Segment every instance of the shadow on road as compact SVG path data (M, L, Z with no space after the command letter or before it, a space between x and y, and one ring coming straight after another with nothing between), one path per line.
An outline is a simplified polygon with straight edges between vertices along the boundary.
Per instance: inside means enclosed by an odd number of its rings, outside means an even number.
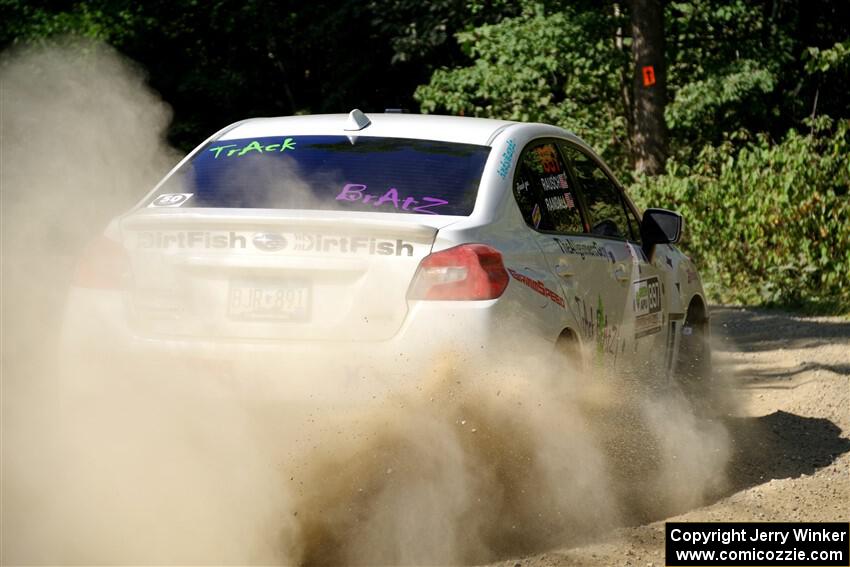
M670 488L651 486L651 480L661 474L657 449L637 427L634 439L622 439L630 436L620 433L618 441L636 449L625 455L620 447L610 456L628 489L619 496L625 505L625 523L632 526L649 523L686 512L693 508L712 504L737 492L778 479L793 478L814 473L819 469L830 465L841 455L850 451L850 439L842 437L842 430L829 419L806 417L780 411L758 417L726 417L721 422L730 437L731 454L726 470L727 478L706 493L699 503L668 500ZM699 482L700 471L693 471L696 477L678 476L676 480L683 483Z
M842 430L831 421L821 418L805 417L781 411L777 411L766 416L754 417L728 418L726 424L731 436L733 445L733 456L728 468L730 485L726 495L775 479L792 478L813 473L818 469L829 465L840 455L850 451L850 439L841 436Z
M792 378L802 373L812 371L826 371L838 374L850 374L850 364L825 364L813 362L805 362L800 364L795 368L753 369L747 370L747 376L755 380L772 379L787 379ZM778 384L768 385L760 384L754 387L761 389L793 389L808 382L799 382L791 384Z
M814 348L822 345L833 344L838 340L850 340L850 321L827 320L816 318L801 318L785 312L768 310L755 310L739 308L714 307L711 311L712 317L712 332L717 341L716 347L722 350L732 350L749 352L782 349Z

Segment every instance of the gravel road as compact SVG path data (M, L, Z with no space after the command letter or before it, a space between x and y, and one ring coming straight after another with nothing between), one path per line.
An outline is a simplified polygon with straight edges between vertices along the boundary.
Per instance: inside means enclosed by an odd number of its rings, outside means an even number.
M740 402L735 412L723 418L733 440L733 457L729 466L727 487L718 498L676 516L618 530L589 545L552 551L541 555L499 562L499 566L606 566L615 565L649 567L664 565L664 521L847 521L850 517L850 319L831 317L804 317L781 312L738 308L715 308L712 312L712 330L715 343L715 359L721 371L728 375L733 394Z
M426 398L420 406L398 406L364 421L333 422L327 414L285 412L272 403L263 414L253 405L238 404L206 369L202 381L168 380L166 389L143 389L144 380L111 380L109 403L63 406L75 419L59 423L54 381L32 379L40 375L36 356L33 363L6 378L3 442L4 497L2 563L85 564L240 564L323 563L329 545L339 545L339 552L363 551L364 564L397 564L399 556L419 565L475 562L481 551L461 541L453 554L434 555L472 524L496 534L509 533L498 522L506 508L537 527L543 514L561 509L548 505L566 478L577 478L570 459L544 488L525 462L541 437L560 443L559 427L570 427L542 410L543 402L525 382L510 391L473 390L472 406L444 397L438 407ZM716 484L705 478L716 459L702 450L706 443L677 443L702 457L694 460L712 496L695 507L692 499L662 513L646 503L698 476L692 468L679 476L657 476L672 470L648 453L641 457L641 431L627 423L612 431L628 451L616 465L627 481L625 504L636 500L642 516L591 529L590 508L563 503L576 517L591 535L559 550L527 529L500 547L498 566L663 566L664 521L848 521L850 508L850 320L747 309L716 308L712 317L717 367L736 405L719 419L731 439L731 455L725 476L719 464ZM348 537L350 511L388 510L388 518L376 514L375 541L392 543L389 549L357 548L360 537ZM505 463L520 463L492 482L524 497L500 501L501 509L487 503L494 492L490 484L479 486L483 472ZM332 455L326 468L300 470L289 465L296 444L308 453L328 440L335 442L315 454ZM284 529L301 534L300 542L283 542L302 555L283 551L279 539ZM476 516L457 514L453 524L445 518L457 499ZM630 474L629 462L651 460L653 473ZM401 542L413 549L412 533L428 544L414 554L398 552ZM532 413L513 411L515 398L524 403L534 402ZM578 445L566 447L566 456L591 454ZM518 557L522 549L551 550L538 556ZM219 384L197 396L195 384ZM524 429L529 415L536 418L537 429ZM586 477L586 487L608 489ZM670 407L664 407L663 418L669 422ZM184 381L189 395L179 395ZM469 460L482 466L463 468Z

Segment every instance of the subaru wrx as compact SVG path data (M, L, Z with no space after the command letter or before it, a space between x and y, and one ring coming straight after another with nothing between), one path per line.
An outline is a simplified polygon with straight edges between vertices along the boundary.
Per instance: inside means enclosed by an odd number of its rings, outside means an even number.
M349 353L369 353L356 359L404 364L420 352L463 345L486 350L521 332L556 355L573 357L586 369L599 362L616 368L650 362L667 373L707 357L708 309L697 268L676 246L684 224L679 214L661 209L639 210L601 158L575 134L550 125L458 117L353 112L349 114L248 119L224 128L192 151L135 207L113 220L80 263L68 310L68 321L102 329L104 339L130 352L212 360L238 353L321 364L332 358L345 364Z

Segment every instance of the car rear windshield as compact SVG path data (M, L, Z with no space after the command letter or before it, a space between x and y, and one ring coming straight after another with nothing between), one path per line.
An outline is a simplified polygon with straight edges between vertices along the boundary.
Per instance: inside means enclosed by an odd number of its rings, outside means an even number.
M307 209L321 210L366 211L467 216L472 212L482 173L490 148L485 146L420 140L350 136L276 136L215 141L206 146L176 172L146 205L150 207L185 207Z

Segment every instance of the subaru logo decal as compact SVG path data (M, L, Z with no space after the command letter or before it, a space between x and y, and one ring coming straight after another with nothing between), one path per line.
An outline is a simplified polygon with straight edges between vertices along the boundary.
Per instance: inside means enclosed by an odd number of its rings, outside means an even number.
M287 247L287 240L283 235L276 233L258 233L253 236L252 241L255 247L260 250L270 252L282 250Z

